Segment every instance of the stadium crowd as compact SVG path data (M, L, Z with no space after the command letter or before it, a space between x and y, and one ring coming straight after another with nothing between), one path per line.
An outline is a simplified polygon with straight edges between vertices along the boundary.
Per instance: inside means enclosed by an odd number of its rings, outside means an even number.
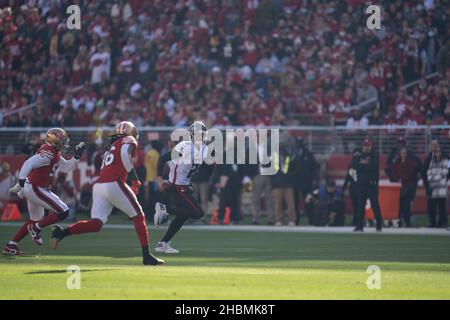
M450 7L447 0L401 1L379 1L383 9L382 29L373 31L366 27L368 1L226 0L118 0L114 1L54 0L1 0L0 6L0 124L8 127L37 126L70 126L109 125L123 119L131 120L138 125L168 125L181 126L202 115L209 125L265 125L302 124L300 114L331 115L348 121L349 126L372 124L444 123L450 116L448 99L449 61L448 20ZM66 24L66 7L73 4L81 5L81 30L68 30ZM375 115L365 119L363 114L371 109L351 108L370 99L377 100ZM437 72L440 76L430 83L423 80L411 90L400 89L403 85ZM31 104L36 106L21 112L9 114Z

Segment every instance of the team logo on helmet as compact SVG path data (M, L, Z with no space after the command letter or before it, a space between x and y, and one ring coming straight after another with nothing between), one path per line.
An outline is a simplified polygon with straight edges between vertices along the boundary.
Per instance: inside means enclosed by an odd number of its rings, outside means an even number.
M67 134L64 129L58 128L52 128L47 131L46 134L45 142L50 145L61 151L64 150L68 150L70 141Z
M138 139L138 131L136 127L132 122L127 121L123 121L117 124L117 125L111 134L111 136L121 135L122 136L132 136L136 139Z

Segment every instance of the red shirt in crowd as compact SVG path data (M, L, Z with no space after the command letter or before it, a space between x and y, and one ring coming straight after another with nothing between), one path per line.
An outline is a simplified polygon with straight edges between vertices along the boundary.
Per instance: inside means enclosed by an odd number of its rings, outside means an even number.
M406 158L406 160L402 162L399 156L394 162L392 168L392 175L394 180L399 180L402 184L404 186L413 186L415 182L416 164L411 158Z

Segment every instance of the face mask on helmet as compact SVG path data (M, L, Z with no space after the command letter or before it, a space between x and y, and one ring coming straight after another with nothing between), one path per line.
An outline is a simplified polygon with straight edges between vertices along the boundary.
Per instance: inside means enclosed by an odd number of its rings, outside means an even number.
M66 133L63 129L57 128L53 128L55 129L51 129L46 133L46 137L45 142L51 145L57 149L61 151L66 151L69 149L70 145L70 141Z
M194 122L189 129L191 139L195 142L205 142L207 137L207 129L205 125L201 122Z

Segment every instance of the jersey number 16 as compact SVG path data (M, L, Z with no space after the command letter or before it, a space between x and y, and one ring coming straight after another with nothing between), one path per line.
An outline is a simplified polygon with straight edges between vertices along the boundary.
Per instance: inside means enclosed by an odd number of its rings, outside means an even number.
M113 163L114 159L114 154L111 152L115 150L115 147L113 146L104 154L102 164L101 169L103 169L103 167L107 166Z

